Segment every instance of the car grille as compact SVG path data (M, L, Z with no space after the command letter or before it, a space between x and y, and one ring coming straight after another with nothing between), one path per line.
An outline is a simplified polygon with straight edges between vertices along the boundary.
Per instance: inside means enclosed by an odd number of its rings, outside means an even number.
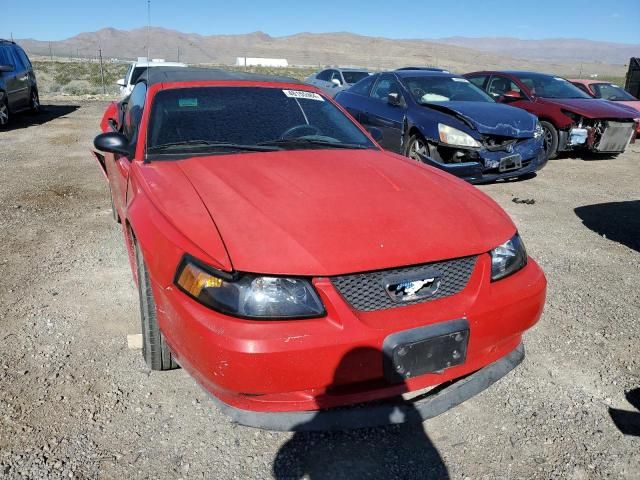
M477 260L477 256L472 256L446 261L407 267L330 277L331 282L347 302L355 309L359 311L373 311L420 303L450 296L458 293L464 289L468 282ZM431 296L401 303L393 301L385 291L384 279L391 275L404 274L409 276L426 268L435 269L440 273L440 288Z

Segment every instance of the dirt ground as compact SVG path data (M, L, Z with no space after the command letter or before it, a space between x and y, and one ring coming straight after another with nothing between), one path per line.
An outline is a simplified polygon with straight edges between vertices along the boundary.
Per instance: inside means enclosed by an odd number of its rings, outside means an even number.
M615 160L567 158L551 162L535 179L479 187L504 206L518 225L530 254L543 266L549 282L547 303L542 319L525 337L527 357L520 367L485 392L437 418L418 425L326 434L298 434L270 432L233 425L184 371L150 372L145 366L139 351L127 349L126 334L138 332L138 304L119 227L112 221L107 185L88 151L105 103L83 101L45 102L47 113L37 117L25 117L0 136L0 478L279 478L368 478L541 479L640 478L640 437L631 435L640 428L640 414L624 396L640 385L640 143ZM515 203L513 199L535 199L535 204ZM622 434L612 419L612 415L629 434Z

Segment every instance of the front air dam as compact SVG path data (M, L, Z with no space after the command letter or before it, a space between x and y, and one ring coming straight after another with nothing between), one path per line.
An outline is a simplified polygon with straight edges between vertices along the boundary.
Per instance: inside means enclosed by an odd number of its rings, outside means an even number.
M460 404L486 389L503 377L521 363L525 355L524 346L521 342L511 353L475 372L452 382L443 388L436 388L430 393L413 401L405 401L401 396L385 401L377 401L366 404L324 410L292 412L259 412L232 407L213 396L209 395L219 409L235 423L267 430L288 431L337 431L404 423L419 422L435 417Z

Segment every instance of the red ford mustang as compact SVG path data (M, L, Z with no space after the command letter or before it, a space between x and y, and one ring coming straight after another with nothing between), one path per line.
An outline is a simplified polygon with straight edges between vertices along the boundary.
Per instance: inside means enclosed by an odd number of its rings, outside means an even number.
M216 400L220 407L239 423L273 429L343 429L434 417L486 388L515 367L523 359L522 333L540 319L547 283L539 266L528 256L515 227L503 210L479 190L445 173L382 149L339 106L315 89L291 79L186 68L152 70L138 82L128 99L107 109L95 142L96 154L110 186L115 218L121 223L140 297L144 358L151 369L162 370L183 366Z

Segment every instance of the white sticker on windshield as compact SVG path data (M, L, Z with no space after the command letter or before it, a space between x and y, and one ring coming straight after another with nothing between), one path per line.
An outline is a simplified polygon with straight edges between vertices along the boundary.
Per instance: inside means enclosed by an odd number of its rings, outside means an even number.
M463 78L452 77L452 80L456 82L469 83L469 81L467 79Z
M296 98L309 99L319 101L325 101L319 94L312 92L296 90L282 90L285 95L290 98Z
M552 77L556 80L565 82L566 80L564 78L558 77Z

